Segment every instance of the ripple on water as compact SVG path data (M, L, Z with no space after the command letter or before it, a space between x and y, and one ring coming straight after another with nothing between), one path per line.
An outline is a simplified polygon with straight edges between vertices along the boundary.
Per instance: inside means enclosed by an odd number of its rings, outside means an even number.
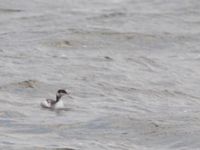
M12 118L16 118L25 117L25 115L16 111L0 111L0 119L5 118L3 119L7 118L11 119Z
M37 87L40 83L39 81L35 80L23 80L25 81L15 82L17 83L12 83L2 86L1 85L1 89L5 89L16 88L16 89L19 88L33 88Z

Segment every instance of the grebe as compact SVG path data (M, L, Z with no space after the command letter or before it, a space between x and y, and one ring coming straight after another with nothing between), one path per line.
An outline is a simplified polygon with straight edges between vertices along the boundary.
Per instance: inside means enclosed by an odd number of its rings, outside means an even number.
M46 108L55 109L59 109L64 108L64 104L62 100L61 99L62 96L67 95L69 94L64 90L63 89L59 89L56 94L56 100L48 99L44 100L46 101L41 102L41 107Z

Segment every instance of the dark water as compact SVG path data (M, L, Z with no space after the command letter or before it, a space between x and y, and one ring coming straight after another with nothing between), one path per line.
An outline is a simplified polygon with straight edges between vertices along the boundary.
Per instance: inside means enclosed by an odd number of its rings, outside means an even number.
M55 0L12 0L6 1L0 0L0 122L0 148L10 150L45 149L60 150L134 150L167 150L171 149L182 150L200 150L199 140L200 136L200 91L200 73L199 69L200 63L200 0L110 0L106 1L98 0L79 0L73 1ZM60 88L66 88L71 94L72 98L64 97L65 109L61 111L51 111L40 108L40 102L46 98L54 98L56 90Z

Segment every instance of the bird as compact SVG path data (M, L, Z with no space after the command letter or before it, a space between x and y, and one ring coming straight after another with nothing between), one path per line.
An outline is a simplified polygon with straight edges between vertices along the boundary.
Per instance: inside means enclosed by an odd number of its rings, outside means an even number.
M59 89L56 94L56 100L50 99L46 99L45 101L41 102L41 107L45 108L54 109L60 109L64 108L64 104L61 98L61 97L65 95L69 95L69 94L66 90L62 89Z

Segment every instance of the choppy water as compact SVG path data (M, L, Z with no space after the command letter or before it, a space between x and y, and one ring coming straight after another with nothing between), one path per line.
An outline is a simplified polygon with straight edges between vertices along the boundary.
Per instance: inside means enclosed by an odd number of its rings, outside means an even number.
M41 150L50 149L65 150L69 149L80 150L165 150L173 149L182 150L200 150L200 69L200 0L109 0L105 1L99 0L78 0L74 1L60 0L8 0L10 1L0 0L0 127L0 149L20 150L35 149ZM54 98L57 88L67 88L73 98L64 97L66 109L62 111L52 111L41 109L39 103L46 98Z

